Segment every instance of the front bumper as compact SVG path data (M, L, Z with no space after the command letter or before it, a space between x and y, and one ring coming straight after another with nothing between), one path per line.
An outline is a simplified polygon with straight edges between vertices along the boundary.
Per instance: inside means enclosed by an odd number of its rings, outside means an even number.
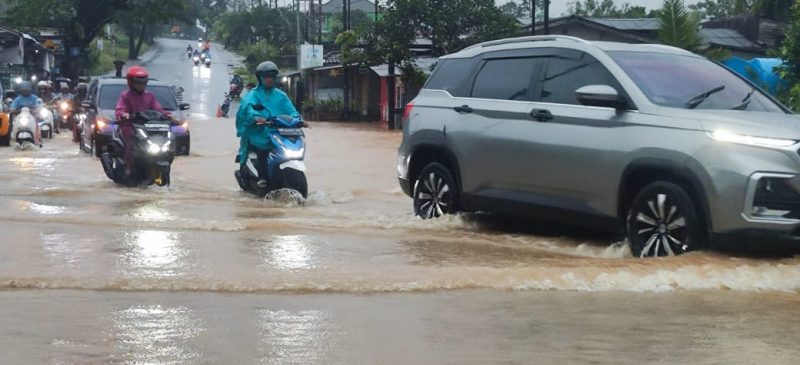
M413 197L413 188L411 182L406 178L402 177L398 177L398 179L400 186L405 194L410 197Z
M715 233L711 235L711 247L718 250L748 253L765 254L776 255L795 254L800 252L800 230L792 231L782 231L762 229L740 229L721 233Z

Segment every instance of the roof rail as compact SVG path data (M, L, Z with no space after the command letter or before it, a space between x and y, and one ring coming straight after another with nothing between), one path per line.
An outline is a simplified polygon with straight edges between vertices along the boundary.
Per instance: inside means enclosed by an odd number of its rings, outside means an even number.
M518 43L528 42L551 41L566 40L590 45L591 43L583 39L571 36L557 35L543 35L539 36L530 36L511 38L497 40L480 43L466 48L463 50L467 50L479 47L487 47L499 45Z

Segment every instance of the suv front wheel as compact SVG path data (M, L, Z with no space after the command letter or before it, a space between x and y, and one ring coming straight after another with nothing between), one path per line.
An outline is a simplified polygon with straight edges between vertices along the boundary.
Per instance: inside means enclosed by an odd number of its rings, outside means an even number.
M425 219L437 218L447 214L452 214L458 212L457 203L457 193L455 181L447 167L443 164L434 162L427 165L418 176L414 185L414 192L413 194L415 214Z
M698 218L694 204L684 189L677 185L669 182L655 182L646 186L637 194L632 203L627 218L627 239L634 257L655 257L680 255L692 250L698 249L702 239L702 225Z

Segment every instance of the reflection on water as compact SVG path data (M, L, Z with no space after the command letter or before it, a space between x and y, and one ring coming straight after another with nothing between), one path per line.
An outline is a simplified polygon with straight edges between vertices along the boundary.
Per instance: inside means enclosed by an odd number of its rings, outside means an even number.
M176 232L171 232L152 230L138 230L126 234L123 244L126 252L123 256L123 265L131 274L151 276L176 276L190 265L185 258L186 253L180 244L180 234Z
M262 240L246 240L245 243L247 249L257 255L260 261L262 267L266 270L288 270L286 271L313 269L319 262L318 251L318 247L311 241L311 237L302 235L281 235Z
M9 161L15 166L15 170L24 172L28 172L42 170L52 171L56 165L56 159L50 158L43 158L21 157L9 158Z
M159 305L149 305L145 306L133 306L115 312L113 319L114 323L113 336L117 354L112 355L112 360L120 361L116 357L124 359L126 363L160 363L182 363L187 361L196 360L202 357L201 350L192 346L193 341L205 330L199 320L199 316L191 310L185 307L163 307Z
M149 201L143 202L139 201L129 205L131 206L124 205L120 208L129 216L137 220L147 222L158 222L171 221L176 218L162 206L166 203L159 201Z
M256 314L262 340L259 351L261 364L323 364L329 362L329 355L336 349L334 327L332 323L332 313L324 311L313 310L293 312L282 310L261 310Z
M66 208L62 206L56 206L33 203L30 203L29 209L34 212L43 215L54 215L64 213L66 210Z

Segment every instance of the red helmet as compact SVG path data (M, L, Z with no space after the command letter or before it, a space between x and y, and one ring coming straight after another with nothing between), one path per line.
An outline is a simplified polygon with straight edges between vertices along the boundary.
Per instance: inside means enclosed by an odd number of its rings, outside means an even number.
M149 74L147 70L143 67L139 66L132 66L128 71L126 77L128 82L128 86L132 87L133 83L141 83L146 84L149 78Z

